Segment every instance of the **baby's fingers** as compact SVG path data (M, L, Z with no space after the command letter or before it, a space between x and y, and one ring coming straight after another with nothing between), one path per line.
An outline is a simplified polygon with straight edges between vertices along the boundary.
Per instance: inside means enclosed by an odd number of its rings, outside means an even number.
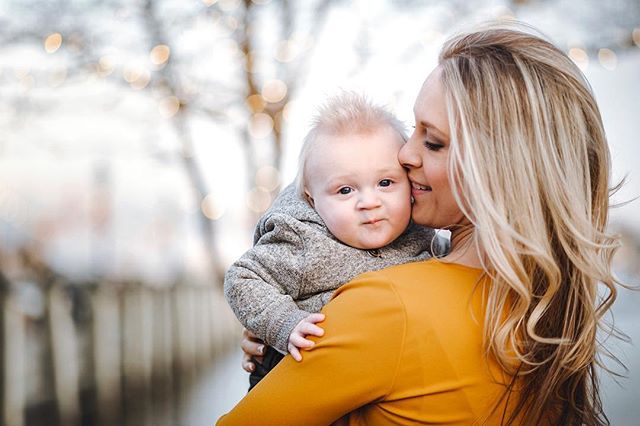
M312 341L307 339L302 335L295 333L290 336L289 343L290 347L292 345L298 348L309 348L315 345L316 344Z
M305 321L311 323L315 323L324 321L325 317L325 315L321 313L315 313L311 314L305 318Z
M312 323L308 322L303 322L305 323L302 323L297 331L301 334L304 335L323 336L324 332L324 330L320 327Z
M295 360L299 362L302 360L302 356L301 356L300 352L297 347L290 343L289 342L288 347L289 352L294 359Z

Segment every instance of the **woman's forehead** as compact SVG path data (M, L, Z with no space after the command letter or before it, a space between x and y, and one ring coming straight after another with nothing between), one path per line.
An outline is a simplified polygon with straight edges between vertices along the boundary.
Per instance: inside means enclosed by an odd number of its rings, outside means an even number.
M444 98L443 94L444 95L441 81L442 69L439 65L431 72L425 80L421 88L416 101L416 106L418 106L424 98Z
M414 112L416 119L416 123L420 124L424 127L433 127L439 130L443 133L448 133L448 119L446 107L446 100L444 94L444 88L442 84L442 68L439 66L429 75L423 84L415 103L414 108Z

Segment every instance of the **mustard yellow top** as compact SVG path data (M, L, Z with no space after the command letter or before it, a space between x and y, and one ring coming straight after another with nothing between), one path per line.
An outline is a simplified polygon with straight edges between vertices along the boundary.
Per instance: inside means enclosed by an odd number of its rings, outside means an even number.
M506 388L496 382L508 382L495 363L487 360L482 347L483 289L489 279L482 279L481 270L434 260L397 266L361 275L338 290L332 300L323 309L327 319L321 324L326 333L311 350L303 352L303 361L299 363L288 356L257 385L231 412L219 419L218 425L327 425L333 423L351 425L412 425L416 424L467 425L485 420L487 425L500 424L502 406L489 415Z

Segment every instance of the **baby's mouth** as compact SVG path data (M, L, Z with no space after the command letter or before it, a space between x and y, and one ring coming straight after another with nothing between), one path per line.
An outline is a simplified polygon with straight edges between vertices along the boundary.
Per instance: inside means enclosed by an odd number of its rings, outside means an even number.
M372 225L377 223L383 220L384 219L371 219L364 222L363 223L363 224L368 225Z

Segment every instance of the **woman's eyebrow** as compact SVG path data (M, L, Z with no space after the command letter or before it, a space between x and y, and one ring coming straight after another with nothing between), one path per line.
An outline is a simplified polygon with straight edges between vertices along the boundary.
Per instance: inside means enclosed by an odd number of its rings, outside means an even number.
M437 127L433 124L425 120L421 120L419 123L421 126L438 134L442 137L446 139L446 133L442 130Z

